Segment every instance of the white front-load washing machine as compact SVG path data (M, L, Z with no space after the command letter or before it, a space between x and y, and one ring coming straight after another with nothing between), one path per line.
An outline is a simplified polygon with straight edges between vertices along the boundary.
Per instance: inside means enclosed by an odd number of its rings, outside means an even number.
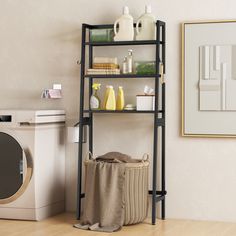
M11 219L34 220L40 220L47 217L64 211L65 203L65 140L64 136L65 128L65 112L61 110L3 110L0 113L0 218Z

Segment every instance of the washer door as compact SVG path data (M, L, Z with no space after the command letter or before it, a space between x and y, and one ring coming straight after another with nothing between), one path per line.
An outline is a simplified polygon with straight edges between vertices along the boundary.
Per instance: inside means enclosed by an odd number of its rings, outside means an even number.
M20 145L13 137L6 133L0 132L0 204L6 204L11 202L15 200L24 193L29 183L32 176L33 168L32 164L32 160L24 151Z

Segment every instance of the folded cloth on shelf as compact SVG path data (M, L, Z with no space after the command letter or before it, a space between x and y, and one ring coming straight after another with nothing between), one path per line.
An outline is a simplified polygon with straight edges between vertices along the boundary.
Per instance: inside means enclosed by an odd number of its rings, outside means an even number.
M118 60L117 57L94 57L93 59L93 63L111 63L118 64Z
M87 74L92 75L96 74L101 75L113 75L120 74L120 69L94 69L91 68L87 69Z
M95 69L119 69L119 65L118 64L110 63L93 63L92 68Z
M117 152L111 152L104 155L98 157L94 160L86 161L86 170L85 177L86 181L85 186L85 192L84 209L80 223L73 226L82 229L87 229L95 231L112 232L119 230L122 228L124 221L124 209L125 205L124 200L125 171L125 164L128 163L139 162L142 160L133 160L130 156Z

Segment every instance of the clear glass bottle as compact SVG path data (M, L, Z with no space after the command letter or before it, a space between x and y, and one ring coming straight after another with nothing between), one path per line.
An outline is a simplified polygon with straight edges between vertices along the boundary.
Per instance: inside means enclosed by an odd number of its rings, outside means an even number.
M128 74L132 74L133 72L133 50L131 49L128 50L127 63L127 68Z
M123 74L127 74L128 73L127 62L127 56L125 56L122 64L122 72Z

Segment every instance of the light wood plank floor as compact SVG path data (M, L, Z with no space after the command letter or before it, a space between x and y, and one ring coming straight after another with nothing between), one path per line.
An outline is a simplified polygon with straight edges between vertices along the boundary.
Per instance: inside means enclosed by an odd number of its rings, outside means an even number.
M147 222L141 224L130 226L123 227L121 231L113 233L114 235L119 236L188 236L236 236L236 224L232 223L210 222L201 221L179 220L167 220L163 221L159 220L155 226L151 225L149 220L145 221ZM80 230L72 227L73 224L77 222L74 215L69 213L58 215L40 222L21 221L9 220L0 220L0 236L75 236L108 236L108 233L103 233Z

